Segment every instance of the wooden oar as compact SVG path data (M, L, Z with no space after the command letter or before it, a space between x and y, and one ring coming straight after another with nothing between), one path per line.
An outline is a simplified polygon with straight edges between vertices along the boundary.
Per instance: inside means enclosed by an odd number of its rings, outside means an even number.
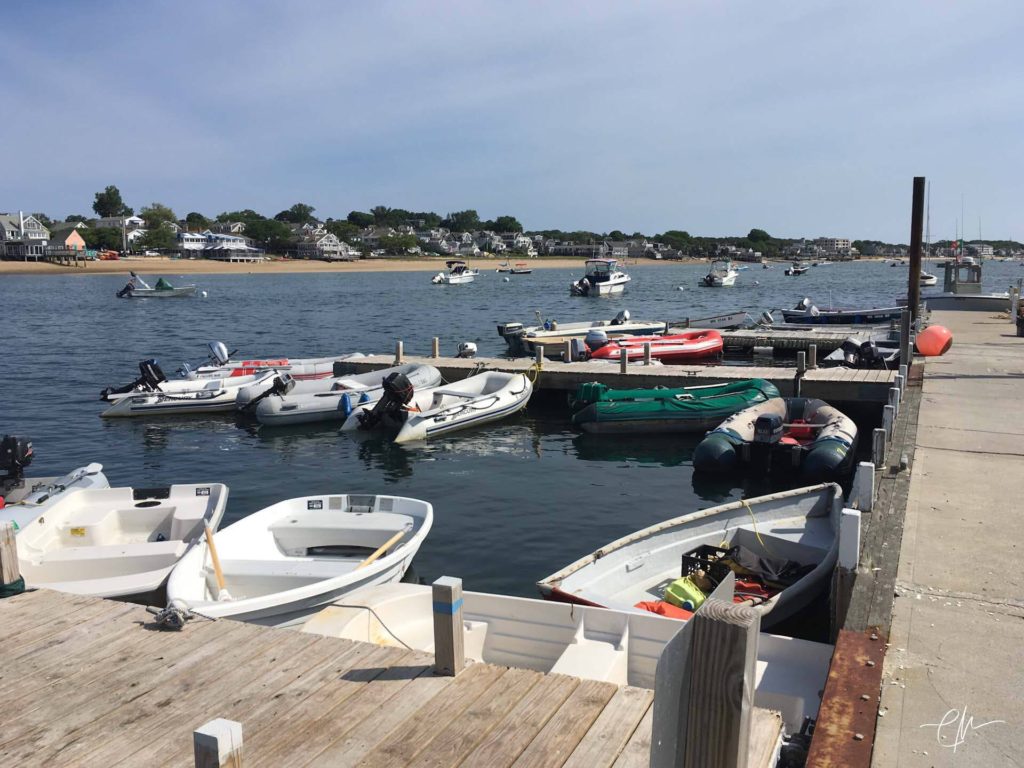
M229 598L225 586L225 582L217 550L214 541L214 535L208 524L204 526L206 538L216 581L218 588L217 600L221 600L223 595Z
M360 569L372 563L382 555L392 546L406 534L407 530L402 530L395 534L357 566L356 570Z

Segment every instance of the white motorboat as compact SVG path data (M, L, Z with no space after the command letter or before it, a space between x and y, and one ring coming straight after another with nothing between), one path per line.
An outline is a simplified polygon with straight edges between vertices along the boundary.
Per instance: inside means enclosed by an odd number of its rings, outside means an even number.
M603 296L622 293L625 287L631 280L630 276L617 268L617 260L608 258L586 260L585 265L585 276L570 285L570 294L576 296Z
M148 489L114 488L80 491L69 495L47 509L46 514L25 525L17 537L20 569L27 585L98 597L136 597L148 594L162 586L172 568L203 534L205 525L214 531L221 521L228 495L228 488L221 484L190 484Z
M275 426L328 421L344 421L357 405L372 406L379 400L384 391L383 384L386 378L394 374L402 374L416 390L439 386L442 380L440 371L432 365L406 364L371 372L336 378L305 382L283 381L287 374L277 375L277 383L266 394L249 403L255 402L254 412L258 421L265 426ZM242 408L243 393L247 390L241 390L236 401Z
M652 689L655 685L656 666L666 643L680 630L681 622L652 614L593 608L488 593L462 592L463 648L468 660ZM392 647L405 647L429 653L434 651L432 590L430 586L398 583L367 589L346 598L343 605L331 605L308 619L301 631ZM782 712L787 731L798 731L805 717L815 718L833 650L831 645L761 633L757 645L755 704Z
M666 333L668 326L667 322L632 320L628 310L622 310L614 318L607 320L562 323L550 320L535 326L524 327L522 323L512 322L497 325L497 332L507 342L510 352L533 355L536 345L544 345L553 352L558 345L563 345L566 339L584 339L592 330L601 330L609 334L636 335L646 336Z
M175 287L161 277L152 288L133 272L131 272L131 279L116 295L120 298L166 298L189 297L195 295L198 286L192 284Z
M448 285L455 284L461 284L473 282L479 271L471 268L464 261L456 260L451 260L446 262L447 271L443 271L438 273L433 277L431 283L436 284Z
M806 264L795 262L783 272L788 276L797 276L805 274L809 268Z
M6 434L0 442L0 471L5 472L0 478L0 521L13 521L16 530L24 527L58 501L80 490L109 488L109 484L100 464L92 463L59 477L44 477L26 478L23 470L33 462L34 454L32 443L28 440Z
M707 287L729 287L734 285L738 276L738 272L729 260L720 260L712 263L709 273L701 279L700 284Z
M213 550L204 540L185 556L173 571L166 587L169 604L190 609L213 618L229 618L271 626L287 626L299 623L329 603L362 588L401 580L431 527L434 512L430 503L406 497L335 494L285 500L250 515L213 535Z
M842 490L835 484L822 484L717 506L674 518L636 532L608 544L537 583L542 594L548 599L627 610L653 610L666 598L666 588L691 574L683 562L705 571L712 582L720 581L728 560L737 557L759 557L760 567L775 569L769 589L746 582L737 584L737 592L751 595L750 602L762 615L762 626L772 626L802 609L828 584L839 550L839 532L843 503ZM726 552L739 545L747 552L726 556Z
M525 407L532 393L532 383L526 375L487 371L441 387L417 390L397 380L385 380L384 393L376 404L358 405L342 425L342 431L369 430L379 428L396 432L394 442L401 443L422 440L443 434L499 420L515 413Z
M263 386L268 389L278 373L274 371L264 371L259 374L215 379L207 378L162 383L159 390L139 393L118 393L110 396L116 398L110 407L100 414L104 418L121 418L227 412L235 411L238 391L245 386Z
M933 286L938 283L938 279L937 275L922 271L920 274L920 286Z

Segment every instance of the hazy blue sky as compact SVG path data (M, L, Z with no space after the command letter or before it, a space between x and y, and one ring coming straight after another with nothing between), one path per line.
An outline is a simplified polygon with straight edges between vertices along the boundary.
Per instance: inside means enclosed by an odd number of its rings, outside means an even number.
M252 208L270 215L298 201L312 203L323 218L380 205L441 212L475 207L484 218L516 214L526 227L656 232L684 228L695 234L724 235L759 227L779 236L828 235L907 241L912 175L932 180L932 238L951 236L964 195L968 237L977 237L979 215L985 237L1024 237L1022 166L1024 159L1024 2L1015 0L857 2L734 0L651 2L288 2L236 1L92 2L5 0L0 28L0 66L6 90L0 121L0 210L42 210L50 215L90 212L94 192L113 182L136 209L155 200L171 205L178 214Z

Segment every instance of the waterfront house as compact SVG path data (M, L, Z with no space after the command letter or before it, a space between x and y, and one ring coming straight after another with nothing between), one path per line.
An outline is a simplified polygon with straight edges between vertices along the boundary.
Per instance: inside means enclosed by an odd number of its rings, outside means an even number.
M214 233L240 235L245 232L245 222L239 221L234 221L232 222L219 222L212 225L209 230Z
M298 258L326 260L332 261L337 260L353 260L358 258L360 252L330 232L322 235L310 237L299 242L297 248Z
M37 260L44 255L50 236L49 230L38 220L33 216L20 212L16 214L0 213L0 258L17 259L33 259Z
M85 241L80 232L76 223L66 223L56 225L50 231L47 250L48 254L73 251L83 253L86 249Z
M90 221L90 226L97 228L108 228L123 229L131 231L145 227L145 222L140 216L131 215L129 216L102 217Z

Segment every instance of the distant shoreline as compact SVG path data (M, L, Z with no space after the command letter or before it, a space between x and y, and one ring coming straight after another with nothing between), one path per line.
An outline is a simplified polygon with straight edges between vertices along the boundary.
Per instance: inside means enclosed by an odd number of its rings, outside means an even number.
M445 258L385 259L359 260L348 262L329 262L299 259L277 259L260 263L235 263L196 259L173 259L165 257L141 257L110 261L88 261L79 267L51 264L47 262L0 261L0 275L103 275L116 274L127 275L128 271L149 275L176 274L268 274L355 272L422 272L439 271L445 268ZM570 269L582 272L584 258L538 257L525 262L531 269ZM622 261L622 266L628 268L682 264L710 263L706 258L689 258L680 260L663 260L643 259L634 263ZM484 273L494 272L504 258L469 258L466 263ZM892 261L893 257L862 257L859 261ZM771 262L778 265L792 263L787 259L776 259ZM758 266L756 262L749 262L750 267Z

